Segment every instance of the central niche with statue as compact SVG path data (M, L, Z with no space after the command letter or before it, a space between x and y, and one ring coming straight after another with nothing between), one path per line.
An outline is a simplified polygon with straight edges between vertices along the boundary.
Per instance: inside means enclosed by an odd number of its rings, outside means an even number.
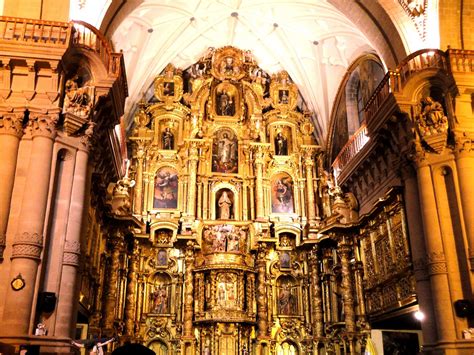
M135 307L135 338L162 354L300 354L307 354L318 349L340 352L346 349L362 349L364 317L351 323L356 307L353 297L357 290L356 277L349 276L349 260L360 257L344 246L352 244L342 227L329 233L332 225L351 224L357 216L347 196L323 172L320 147L314 141L311 116L288 73L283 71L269 75L258 66L250 52L230 47L209 50L197 63L184 70L168 65L154 83L153 97L144 99L135 117L131 174L136 183L133 189L133 217L143 223L143 228L135 233L138 283L134 292L125 296ZM344 302L345 323L340 319L342 298ZM347 249L347 255L338 252Z

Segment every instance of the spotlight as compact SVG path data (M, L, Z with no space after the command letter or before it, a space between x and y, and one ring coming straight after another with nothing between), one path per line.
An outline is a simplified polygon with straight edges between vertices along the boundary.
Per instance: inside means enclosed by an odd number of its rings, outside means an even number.
M417 310L414 314L414 317L419 321L423 321L425 317L424 313L418 310L418 312Z

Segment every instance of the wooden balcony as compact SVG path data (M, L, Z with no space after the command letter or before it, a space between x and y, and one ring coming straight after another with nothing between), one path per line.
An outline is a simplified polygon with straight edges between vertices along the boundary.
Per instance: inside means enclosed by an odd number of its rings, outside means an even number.
M388 71L369 99L364 108L364 123L358 131L351 137L335 159L332 165L336 176L340 176L339 182L348 176L348 172L344 170L353 159L359 154L362 149L369 141L370 132L372 132L383 123L382 121L391 115L386 114L397 105L394 95L402 92L406 84L415 74L425 70L439 70L451 74L458 72L474 72L474 51L458 50L450 49L446 52L436 49L425 49L413 53L400 63L396 70L392 70Z

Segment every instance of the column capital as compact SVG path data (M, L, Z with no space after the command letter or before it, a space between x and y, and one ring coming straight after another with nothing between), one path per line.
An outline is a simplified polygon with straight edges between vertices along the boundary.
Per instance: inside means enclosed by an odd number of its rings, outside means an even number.
M56 129L56 125L58 121L59 117L59 112L49 113L43 113L31 112L29 116L29 120L28 124L31 130L32 137L43 137L47 138L54 139L57 133Z
M23 126L24 110L19 112L0 112L0 135L11 135L15 136L19 138L23 135Z
M455 131L454 133L455 143L455 147L454 151L457 157L458 156L474 156L474 132L463 132Z

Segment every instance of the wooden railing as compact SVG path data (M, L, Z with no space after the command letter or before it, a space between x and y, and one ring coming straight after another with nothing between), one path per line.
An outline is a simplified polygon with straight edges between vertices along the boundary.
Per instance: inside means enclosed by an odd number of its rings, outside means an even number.
M64 48L69 45L72 25L70 23L39 20L0 16L0 42L9 43L14 42L37 46L50 46L52 45Z
M395 71L388 71L367 102L363 109L365 122L371 122L386 100L393 93L400 93L413 74L428 69L435 69L442 70L448 73L452 71L474 71L474 51L468 51L450 50L446 53L437 49L425 49L413 53L404 60L400 64ZM365 123L348 141L342 149L332 164L334 171L340 172L347 164L363 147L369 141Z
M108 70L109 74L116 76L120 75L121 66L120 63L122 55L121 53L113 53L111 45L107 39L93 26L83 21L73 21L73 37L72 44L76 47L82 47L95 52L101 59Z
M342 170L355 155L358 154L365 145L369 140L367 133L367 129L365 124L362 124L360 128L353 134L349 140L342 149L333 163L332 166L336 176L336 180Z

